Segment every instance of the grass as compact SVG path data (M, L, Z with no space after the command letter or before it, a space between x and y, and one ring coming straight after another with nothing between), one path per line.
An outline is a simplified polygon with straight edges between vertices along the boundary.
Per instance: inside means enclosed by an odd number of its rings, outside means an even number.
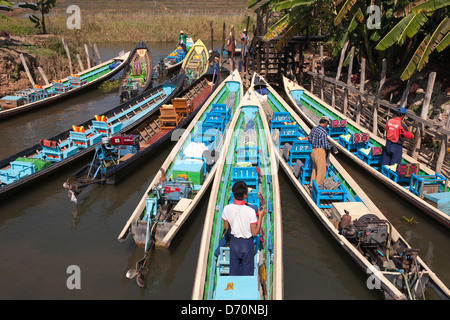
M63 36L69 41L78 45L86 43L89 39L93 42L135 42L142 40L149 42L176 42L181 29L195 40L200 39L207 41L211 39L211 21L213 25L213 35L215 40L221 40L223 36L223 24L226 23L226 36L231 30L231 25L235 26L235 34L239 34L246 25L248 15L250 15L250 31L255 22L254 13L245 9L247 1L230 0L226 1L209 0L177 1L172 0L166 1L76 1L81 10L81 29L68 29L66 23L71 14L66 13L67 7L73 3L69 1L60 0L57 5L46 18L47 31L59 37ZM29 35L38 33L25 14L30 11L16 8L13 12L4 14L12 18L8 21L0 20L0 30L4 30L14 35Z

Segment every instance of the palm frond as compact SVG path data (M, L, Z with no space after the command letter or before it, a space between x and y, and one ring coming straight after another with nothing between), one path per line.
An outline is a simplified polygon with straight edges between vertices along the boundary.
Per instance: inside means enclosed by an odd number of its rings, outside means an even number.
M334 25L337 26L347 14L351 9L354 4L355 4L357 0L347 0L343 5L336 17L334 21Z
M412 12L416 14L424 12L432 12L450 5L450 1L448 0L429 0L425 2L417 5L412 8Z
M440 42L436 47L436 50L439 52L443 51L449 44L450 46L450 30L446 35Z
M383 51L390 47L396 43L402 46L407 36L410 37L414 36L425 23L428 19L426 14L417 14L410 13L395 25L377 45L375 49Z

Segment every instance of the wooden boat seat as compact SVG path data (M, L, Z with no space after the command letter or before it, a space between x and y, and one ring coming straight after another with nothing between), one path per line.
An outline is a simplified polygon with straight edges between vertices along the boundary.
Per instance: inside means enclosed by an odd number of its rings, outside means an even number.
M41 139L39 144L42 148L41 153L40 151L40 156L42 160L47 160L53 162L58 162L78 152L79 150L79 146L75 144L71 144L71 142L69 139L59 143L58 142L44 139Z
M410 191L418 196L423 199L425 194L431 194L440 192L444 192L446 190L447 184L448 179L437 173L433 175L416 175L414 172L411 176Z
M208 127L214 127L218 129L222 132L224 131L226 118L221 114L220 113L212 112L208 112L203 123L205 127L205 125Z
M278 146L279 148L286 143L290 143L291 144L298 139L298 137L302 136L302 132L297 124L283 124L280 129L278 142Z
M367 148L369 141L370 138L368 133L364 133L360 132L362 133L349 133L345 135L340 135L338 138L339 143L352 153L356 153L356 150L359 149L363 148L363 149Z
M28 162L18 161L14 161L10 163L10 168L4 170L0 170L0 177L2 182L6 184L10 184L28 175L32 174L36 172L36 166L33 164Z
M418 175L420 166L419 163L401 163L390 166L384 165L381 166L381 172L386 176L391 179L395 182L400 183L405 183L410 184L411 180L411 177L413 174Z
M332 206L331 202L346 202L347 198L347 190L340 184L334 189L321 189L318 185L314 179L313 181L311 193L312 198L316 204L320 208L331 208Z
M103 134L95 132L94 130L90 129L89 129L84 132L79 132L71 131L69 132L70 136L69 139L76 145L80 148L87 148L101 141Z
M271 131L275 129L280 129L282 126L291 121L289 112L273 112L271 121L270 122L270 129Z
M328 135L334 139L336 139L341 135L346 135L348 130L347 127L347 123L346 119L340 119L336 120L331 120L331 121L330 125L326 128Z
M310 142L306 139L300 139L293 141L292 146L285 143L285 147L283 149L283 154L288 162L291 167L298 159L306 163L310 159L310 155L312 151L312 146Z
M73 87L69 84L64 84L63 82L53 81L52 84L52 86L55 92L59 93L63 93L68 91Z
M234 167L232 168L231 177L231 185L238 181L244 181L248 186L252 188L256 191L258 191L258 174L255 167Z
M218 113L222 115L225 119L225 122L227 122L230 120L231 116L231 108L230 108L225 104L218 104L216 103L212 105L211 112Z
M361 148L357 150L357 154L356 155L362 160L368 164L374 167L379 168L381 165L383 149L382 147L371 147L367 148Z
M68 77L70 83L72 87L80 87L80 86L85 84L88 82L85 80L81 80L79 76L77 75L72 75Z
M173 105L162 105L162 107L158 110L160 110L159 123L159 127L162 129L172 129L179 125L179 124L182 120L182 115L177 113Z
M236 156L237 162L248 162L259 167L260 163L259 146L246 146L244 147L238 147L236 151Z
M184 120L192 111L192 105L187 103L187 99L183 98L175 98L171 100L172 104L174 107L177 113L182 114Z

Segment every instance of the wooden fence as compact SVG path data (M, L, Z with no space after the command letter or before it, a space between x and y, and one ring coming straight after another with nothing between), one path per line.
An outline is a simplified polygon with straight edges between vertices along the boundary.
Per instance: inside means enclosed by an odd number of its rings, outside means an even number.
M381 98L381 94L386 80L386 60L383 60L381 77L376 95L372 95L366 92L364 87L365 81L365 62L363 58L360 65L360 80L359 87L351 83L354 68L352 56L355 48L350 49L351 57L346 76L341 74L342 66L347 49L347 43L342 50L336 76L333 78L325 75L323 56L323 47L319 44L319 56L314 52L312 59L311 70L307 71L302 84L305 88L309 87L310 91L347 116L365 128L378 136L383 137L386 121L393 117L393 112L401 106L405 107L410 88L413 80L409 80L400 102L395 104ZM430 73L420 116L408 109L406 123L416 137L405 141L404 148L407 153L422 164L430 168L446 177L450 177L450 157L448 153L448 141L450 134L450 116L449 114L445 125L439 122L429 119L428 115L434 83L436 78L436 72ZM439 142L439 147L429 147L421 140L432 139ZM316 65L317 59L319 63L319 71ZM345 82L340 79L346 77ZM432 106L436 108L441 106Z

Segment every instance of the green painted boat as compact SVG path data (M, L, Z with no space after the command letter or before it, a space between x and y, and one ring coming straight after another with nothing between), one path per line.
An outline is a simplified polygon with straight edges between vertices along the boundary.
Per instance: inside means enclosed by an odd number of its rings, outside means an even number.
M233 130L227 133L225 150L222 154L213 184L204 225L199 256L195 278L192 299L199 300L283 300L282 230L281 209L276 162L273 152L266 119L262 114L257 100L254 94L248 91L242 100L230 126ZM232 187L236 181L245 181L250 188L247 203L258 208L262 206L266 208L267 212L264 216L259 235L254 237L255 255L254 271L252 275L229 275L230 250L223 238L223 231L222 212L225 205L233 202Z
M295 109L310 127L317 125L320 117L326 115L331 121L329 131L329 141L350 159L385 185L405 199L420 209L445 227L450 228L450 189L448 185L448 179L430 169L405 153L401 164L392 166L381 165L382 150L386 143L385 140L372 133L330 106L325 102L294 82L284 77L284 85L285 91ZM361 137L361 141L355 141L357 137Z
M253 77L252 86L262 105L266 115L270 120L270 129L277 159L291 182L319 220L368 277L366 283L369 290L377 290L385 300L409 300L424 299L431 289L442 299L450 299L450 291L418 255L419 250L411 248L388 220L331 153L328 157L327 178L321 187L313 179L310 187L312 162L311 155L312 147L308 140L310 128L278 93L261 77Z
M242 98L243 92L243 83L239 74L236 70L225 79L203 105L186 129L178 129L171 138L179 138L177 143L157 173L119 235L118 240L122 242L132 235L136 245L145 248L144 257L136 265L136 269L132 269L126 274L130 279L135 277L139 286L144 286L144 276L146 272L146 263L152 247L168 248L175 236L203 196L213 179L217 168L217 160L223 152L225 132L230 126L231 120Z

